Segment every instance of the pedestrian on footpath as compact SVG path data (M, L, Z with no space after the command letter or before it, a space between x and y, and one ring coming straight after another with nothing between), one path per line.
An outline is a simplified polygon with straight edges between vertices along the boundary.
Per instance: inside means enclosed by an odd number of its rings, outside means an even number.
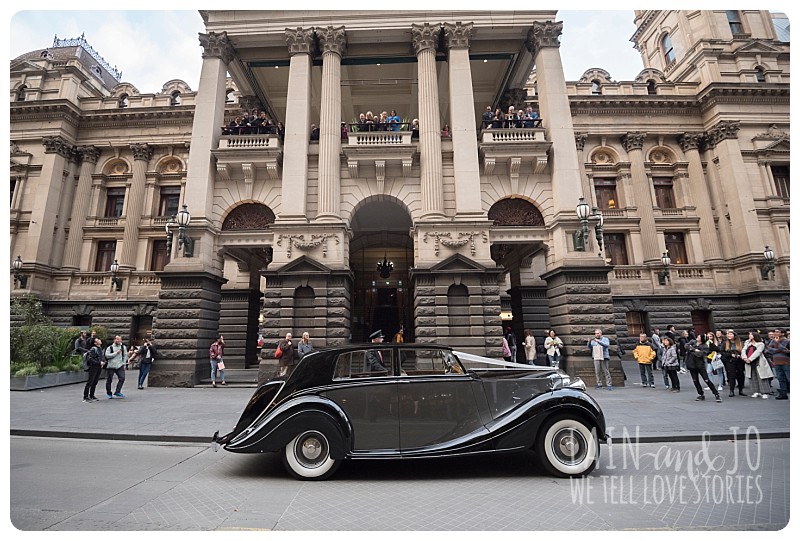
M216 387L216 376L218 372L221 380L221 385L226 385L224 372L225 368L223 357L225 344L223 335L220 334L214 343L212 343L209 350L210 360L210 372L212 387Z
M80 331L79 338L78 336L74 342L73 349L73 354L80 355L82 356L89 351L94 344L89 344L87 348L88 333L85 331Z
M651 341L654 349L656 352L656 360L654 364L653 369L657 371L661 368L661 365L663 353L663 345L661 341L660 329L656 328L653 328L652 331Z
M594 330L594 338L590 339L587 345L591 353L594 365L596 380L596 389L602 388L601 379L601 368L604 373L607 387L609 391L613 389L611 376L609 368L610 357L609 352L610 343L608 338L602 335L602 331L599 329Z
M779 384L778 395L777 400L788 400L789 386L790 341L783 337L783 332L779 329L775 329L773 333L773 340L767 344L766 348L772 355L772 367Z
M743 346L739 336L731 329L726 330L726 337L720 346L720 354L725 367L729 389L729 397L735 397L735 389L738 385L738 395L745 396L743 389L745 380L745 363L741 356Z
M719 392L715 386L709 381L706 366L709 350L705 335L701 333L696 336L695 342L687 344L687 353L686 366L689 371L698 394L696 400L701 401L705 400L703 385L699 381L701 378L713 393L717 402L721 402Z
M314 350L313 345L310 341L310 336L308 332L304 332L302 335L301 340L298 344L297 351L298 355L298 359L302 359L306 355Z
M764 355L765 345L758 331L751 331L748 335L748 339L746 340L741 354L745 364L749 366L748 375L751 381L752 398L769 399L769 385L767 379L774 376Z
M96 389L102 370L105 365L105 360L102 347L102 342L99 338L95 338L95 345L90 348L87 353L88 374L88 378L84 388L83 397L83 402L90 402L99 400L95 395Z
M665 350L662 362L664 371L671 383L671 392L675 393L680 392L680 382L678 377L678 373L680 368L680 363L678 359L677 350L674 340L668 336L666 336L661 340Z
M298 359L297 350L293 341L291 332L287 332L284 339L280 341L278 348L281 351L279 364L280 368L279 375L288 377L293 371ZM380 338L383 338L382 333Z
M517 343L516 336L513 331L511 326L506 326L506 332L505 336L511 355L510 362L517 362Z
M145 381L157 356L157 352L156 348L152 343L150 339L145 338L143 345L139 348L137 352L140 363L139 368L138 384L137 389L142 390Z
M528 365L535 365L536 355L537 354L535 337L533 331L528 328L525 332L524 346L526 361Z
M686 373L686 368L685 364L686 356L686 347L689 340L689 334L687 330L683 330L680 334L676 342L677 346L678 355L680 363L680 373Z
M547 355L548 363L551 367L560 368L561 351L564 346L563 341L556 335L556 331L551 328L548 332L544 342L544 347Z
M651 387L655 389L652 366L653 361L656 357L656 352L646 334L640 333L639 338L639 342L633 351L633 355L638 364L643 388Z
M121 391L125 381L126 364L128 363L128 354L126 346L122 342L121 335L116 335L113 343L105 350L106 366L106 384L107 398L111 399L115 397L120 398L125 398ZM118 379L116 389L112 396L111 390L112 380L115 374Z

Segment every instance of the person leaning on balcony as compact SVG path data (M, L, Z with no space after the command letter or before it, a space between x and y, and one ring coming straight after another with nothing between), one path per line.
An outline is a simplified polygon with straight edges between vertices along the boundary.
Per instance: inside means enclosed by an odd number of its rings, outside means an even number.
M390 130L395 132L400 131L401 127L400 125L401 121L400 117L397 114L395 110L391 110L391 112L388 118L389 128Z
M412 139L418 139L419 137L419 120L415 118L414 120L413 118L411 125Z
M349 127L347 123L345 122L341 122L341 138L344 142L348 140L349 132Z
M493 114L491 127L494 129L498 129L503 127L503 122L504 116L501 109L497 108Z
M389 129L388 120L388 114L386 111L382 111L380 115L377 129L379 130L377 131L386 131Z
M318 127L314 124L311 124L310 131L310 140L313 141L319 141L320 135L320 131Z
M376 119L371 111L367 111L365 119L366 129L365 131L376 131L376 125L375 127Z
M516 116L515 107L512 105L510 105L505 116L503 126L505 128L509 128L514 127L516 120Z
M359 119L357 127L357 131L360 132L364 132L368 129L366 121L366 117L365 113L360 113L359 115Z
M482 116L482 123L481 128L486 129L491 127L494 116L492 112L491 106L487 106L485 111Z

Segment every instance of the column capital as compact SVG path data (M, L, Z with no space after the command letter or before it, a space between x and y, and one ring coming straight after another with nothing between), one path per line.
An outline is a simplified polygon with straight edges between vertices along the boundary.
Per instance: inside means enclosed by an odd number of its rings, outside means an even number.
M562 33L563 27L563 22L559 21L544 21L542 22L534 22L528 32L525 44L528 50L535 56L542 48L549 47L560 48L560 42L559 38Z
M740 126L739 121L720 121L715 126L708 130L707 135L707 139L709 147L714 147L721 141L727 139L737 139Z
M589 134L585 133L576 133L575 136L576 150L581 151L583 151L585 146L585 142Z
M291 56L298 54L311 54L313 41L313 35L314 31L312 28L304 29L300 26L295 29L285 28L285 39Z
M70 144L60 136L47 136L42 138L42 143L45 148L45 153L56 153L66 158L69 158L74 146Z
M621 139L622 145L626 152L628 152L631 150L642 150L645 138L646 138L646 133L638 132L627 132Z
M444 23L444 30L447 49L469 49L471 43L473 30L473 23L467 23L458 22L454 23Z
M439 26L431 26L429 22L422 25L412 24L412 42L416 54L418 55L423 51L429 49L433 50L435 53L438 42L441 29Z
M324 28L315 28L316 35L319 40L322 53L330 52L342 57L346 50L347 45L345 27L341 26L336 28L332 26L328 26Z
M149 161L152 155L152 147L145 143L146 144L131 144L130 147L133 152L134 156L134 160L138 161L140 160L145 161Z
M199 34L199 38L200 44L203 48L202 58L219 58L227 65L234 57L234 50L232 44L227 36L227 32L224 31L220 33L212 32Z
M705 134L701 132L686 132L678 137L678 142L683 152L690 150L699 150L704 143Z
M100 149L94 146L80 146L75 149L80 156L82 161L95 164L98 162L100 154Z

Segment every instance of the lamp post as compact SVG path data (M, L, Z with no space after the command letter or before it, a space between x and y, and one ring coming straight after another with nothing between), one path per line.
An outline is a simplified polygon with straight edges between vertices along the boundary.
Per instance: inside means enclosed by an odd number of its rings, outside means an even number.
M12 268L14 279L14 283L16 289L18 287L22 289L27 289L27 276L23 275L21 271L23 266L23 262L18 254L16 259L12 263Z
M172 251L173 233L172 228L178 226L178 248L183 250L184 257L193 257L194 240L186 235L186 230L191 220L191 215L187 209L187 205L183 204L181 209L176 215L171 217L165 225L167 237L167 252Z
M118 261L115 259L110 268L111 272L111 284L115 287L116 291L121 291L123 283L123 279L118 276L119 267Z
M769 246L765 246L763 254L766 261L760 268L763 280L770 280L770 275L771 273L774 279L775 268L775 256L774 251L769 248Z
M668 252L664 252L661 257L661 261L663 268L658 274L659 285L665 286L667 282L670 278L669 266L671 265L671 260L668 254Z
M590 208L588 204L583 197L580 197L576 209L576 213L581 225L581 229L575 232L573 235L574 246L576 251L586 251L589 237L589 220L597 220L594 229L599 251L598 256L602 258L603 234L604 217L601 211L595 207Z

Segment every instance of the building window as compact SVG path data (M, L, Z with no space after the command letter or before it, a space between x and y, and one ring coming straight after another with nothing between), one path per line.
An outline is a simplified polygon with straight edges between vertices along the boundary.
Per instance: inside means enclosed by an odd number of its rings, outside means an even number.
M783 199L789 199L790 195L790 169L788 165L786 166L771 166L771 169L775 185L776 194Z
M181 104L181 96L180 92L176 90L171 95L170 105L172 106L176 106Z
M166 240L154 240L152 243L152 249L150 269L152 271L162 271L166 265L170 262L170 253L167 251Z
M671 232L665 232L665 245L668 253L671 259L672 264L683 265L688 264L687 252L683 233Z
M668 177L654 177L653 180L657 207L663 209L672 209L676 208L673 186L673 179Z
M72 327L78 327L84 329L89 329L92 325L92 315L72 315Z
M649 336L647 321L647 313L642 311L628 311L626 314L626 321L628 336L638 338L639 334L643 333Z
M605 252L606 256L611 259L611 265L629 265L626 243L625 234L619 233L604 233Z
M647 91L648 95L656 95L657 91L656 84L654 80L648 80L647 85Z
M123 94L119 97L118 104L118 108L124 108L128 107L129 103L128 96L127 94Z
M23 85L18 88L18 89L16 93L16 101L25 101L25 94L27 89L27 85Z
M109 188L106 192L106 205L104 215L104 217L118 217L122 216L123 209L126 190L125 188Z
M97 245L97 252L94 271L98 272L109 271L115 258L116 246L116 240L110 241L99 241Z
M744 34L744 28L742 24L740 14L738 10L727 10L726 14L731 31L734 36L738 34Z
M451 336L470 336L469 297L468 288L462 284L454 284L449 287L447 292L448 306L448 322Z
M756 67L755 70L756 81L759 83L763 83L766 82L765 75L763 68L759 67Z
M601 84L599 80L593 80L592 82L591 93L594 95L599 95L602 93L601 90Z
M179 206L181 187L162 187L160 191L159 212L158 216L173 216L177 214Z
M662 50L666 66L669 67L675 62L676 58L673 46L670 37L667 33L662 39Z
M226 103L233 103L234 101L234 90L232 89L227 89L226 92Z
M616 179L594 179L595 193L598 208L602 210L614 209L618 208L618 200L616 190Z

